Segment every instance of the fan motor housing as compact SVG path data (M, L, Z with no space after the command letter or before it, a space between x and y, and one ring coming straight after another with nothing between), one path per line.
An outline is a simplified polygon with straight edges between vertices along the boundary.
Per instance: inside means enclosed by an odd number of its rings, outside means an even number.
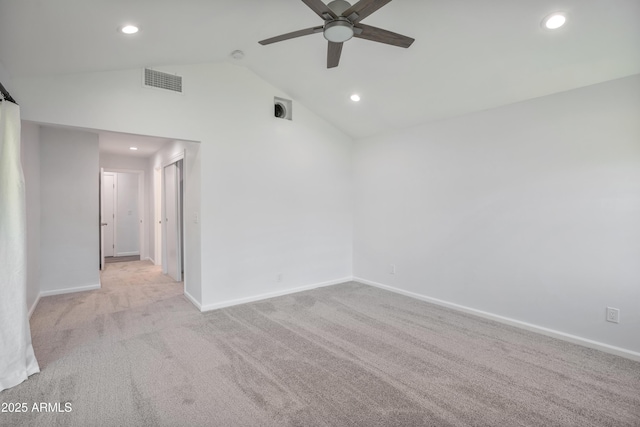
M415 40L409 37L376 27L361 24L359 22L390 2L390 0L359 0L352 6L347 0L334 0L327 4L320 0L303 0L304 3L324 21L324 25L306 28L259 41L260 45L266 45L322 32L328 42L327 55L327 69L335 68L339 65L343 44L354 36L362 39L404 48L408 48ZM285 115L286 105L277 107L277 116Z
M334 0L327 4L327 7L333 11L337 16L341 16L343 12L350 8L351 4L348 2L344 0Z

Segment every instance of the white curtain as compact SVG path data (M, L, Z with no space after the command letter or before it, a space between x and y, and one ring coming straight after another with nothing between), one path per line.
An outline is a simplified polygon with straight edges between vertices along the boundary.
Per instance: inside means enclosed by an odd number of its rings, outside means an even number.
M31 375L40 371L32 346L26 299L26 220L24 179L20 155L20 131L21 127L19 106L4 99L0 104L0 391L20 384Z

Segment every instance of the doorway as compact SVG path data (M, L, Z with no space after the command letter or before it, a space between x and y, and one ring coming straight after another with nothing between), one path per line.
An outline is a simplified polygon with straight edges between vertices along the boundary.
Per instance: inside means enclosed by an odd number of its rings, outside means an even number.
M107 132L100 132L100 166L107 172L121 172L144 171L145 183L139 192L142 209L142 242L140 246L140 261L154 264L170 278L166 267L167 239L171 238L172 243L169 248L172 277L182 282L185 296L197 306L201 298L200 281L200 160L199 156L200 144L193 141L161 140L157 138ZM164 187L166 178L175 186L169 189L169 202L177 208L169 210L169 216L174 212L173 219L165 215L167 191ZM108 263L106 269L113 269L114 264ZM165 228L167 220L171 227ZM130 150L135 145L138 150ZM115 247L118 248L117 235ZM192 214L186 215L187 210Z
M106 171L102 170L101 177L100 199L101 209L101 269L104 270L106 263L129 260L140 259L143 245L144 209L144 172L132 170L112 170Z

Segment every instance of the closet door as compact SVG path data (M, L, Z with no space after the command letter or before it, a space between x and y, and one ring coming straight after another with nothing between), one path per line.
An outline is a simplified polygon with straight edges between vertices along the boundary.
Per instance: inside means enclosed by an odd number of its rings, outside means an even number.
M165 257L163 264L166 273L176 281L182 281L181 250L181 220L180 215L181 211L180 204L181 199L180 188L180 170L177 162L164 167L164 222L163 227L164 231Z

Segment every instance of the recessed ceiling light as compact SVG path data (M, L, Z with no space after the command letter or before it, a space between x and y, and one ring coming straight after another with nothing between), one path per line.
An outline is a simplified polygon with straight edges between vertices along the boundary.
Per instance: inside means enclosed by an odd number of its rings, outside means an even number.
M358 94L352 94L350 97L351 100L355 102L359 102L361 98L360 97Z
M139 30L140 29L136 26L132 25L126 25L120 28L121 33L128 34L128 35L137 33Z
M565 14L561 13L554 13L547 16L543 19L542 24L543 28L549 29L553 30L561 27L565 24L566 20Z
M138 148L133 146L128 148L133 151L139 150L138 149Z

